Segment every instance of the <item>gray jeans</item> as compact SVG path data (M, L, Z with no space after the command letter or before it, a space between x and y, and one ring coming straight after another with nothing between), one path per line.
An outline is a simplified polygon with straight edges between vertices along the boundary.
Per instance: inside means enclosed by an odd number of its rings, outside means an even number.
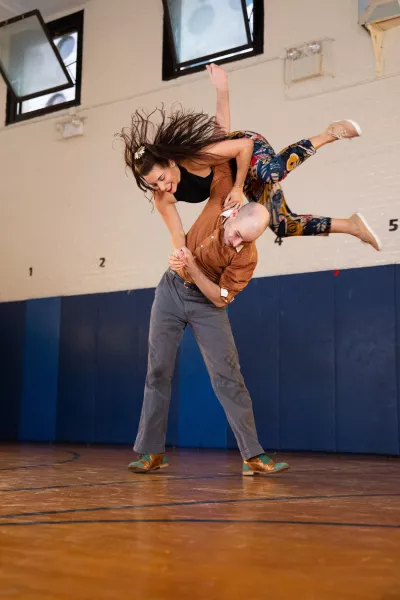
M134 448L137 453L164 453L172 379L177 350L182 338L185 327L189 324L192 328L206 365L214 391L221 403L237 441L238 446L243 458L247 459L265 452L258 441L251 400L240 370L239 360L226 309L217 307L202 294L195 286L185 287L183 280L173 271L167 270L157 287L151 313L149 340L148 371L145 385L144 398L139 428ZM194 412L202 408L194 407Z

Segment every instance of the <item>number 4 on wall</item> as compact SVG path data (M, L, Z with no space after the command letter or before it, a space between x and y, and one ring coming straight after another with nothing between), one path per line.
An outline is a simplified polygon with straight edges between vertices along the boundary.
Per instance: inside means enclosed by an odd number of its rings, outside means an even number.
M399 226L398 223L399 219L390 219L389 224L389 231L395 231L397 230Z

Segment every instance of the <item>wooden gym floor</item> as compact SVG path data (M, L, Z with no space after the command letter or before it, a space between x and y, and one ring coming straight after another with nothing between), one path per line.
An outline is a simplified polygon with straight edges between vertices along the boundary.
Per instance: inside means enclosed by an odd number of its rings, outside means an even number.
M319 455L278 455L291 463L291 470L274 478L242 478L240 456L236 451L169 451L170 468L152 475L133 475L125 468L134 455L128 448L0 445L0 598L10 600L119 600L124 598L139 600L281 600L391 600L400 599L400 459Z

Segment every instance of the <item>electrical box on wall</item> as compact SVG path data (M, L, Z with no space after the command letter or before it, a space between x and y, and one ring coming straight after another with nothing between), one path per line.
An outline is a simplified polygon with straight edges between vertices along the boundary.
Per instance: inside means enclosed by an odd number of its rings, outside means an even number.
M68 139L72 137L82 136L84 133L84 118L80 117L73 113L70 117L62 121L58 122L56 126L58 131L61 135L62 139Z

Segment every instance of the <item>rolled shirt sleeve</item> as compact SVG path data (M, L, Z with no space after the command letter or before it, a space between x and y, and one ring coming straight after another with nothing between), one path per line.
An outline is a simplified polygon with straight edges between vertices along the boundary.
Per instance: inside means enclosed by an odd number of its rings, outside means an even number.
M221 298L226 304L230 304L234 300L235 296L245 288L251 279L257 264L257 250L254 243L243 247L241 251L235 256L230 265L225 268L220 278L219 284L221 292Z

